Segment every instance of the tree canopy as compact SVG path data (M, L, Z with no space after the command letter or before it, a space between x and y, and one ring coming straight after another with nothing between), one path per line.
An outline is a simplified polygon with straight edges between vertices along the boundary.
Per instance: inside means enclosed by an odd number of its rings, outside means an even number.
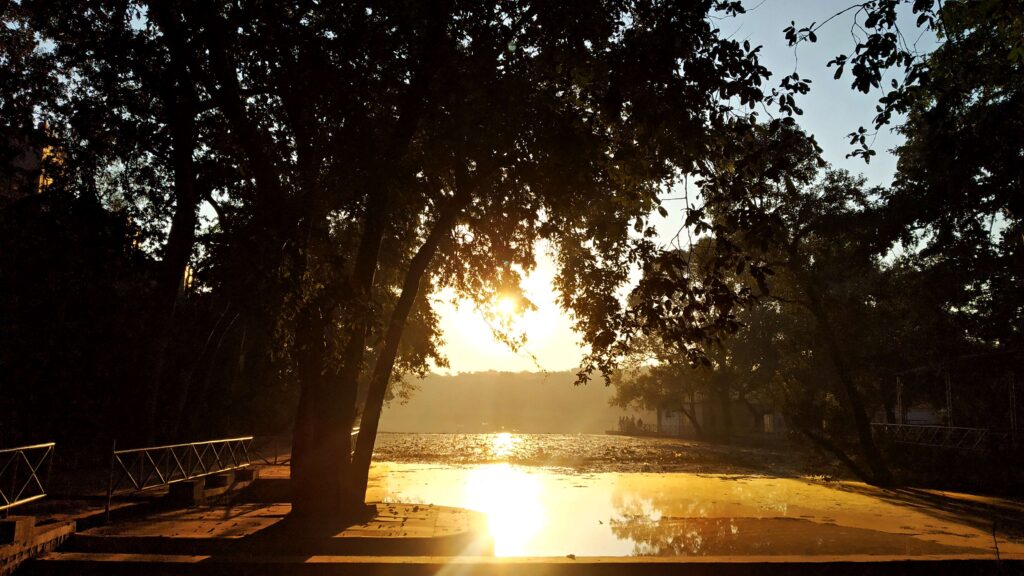
M660 206L658 197L683 175L711 172L736 126L750 123L768 71L758 63L756 47L720 36L713 17L740 11L739 3L707 1L681 6L626 2L595 3L589 9L524 2L489 5L450 2L437 8L408 3L370 7L344 4L122 3L113 6L72 0L18 4L19 24L41 39L35 49L53 62L48 76L62 85L58 105L34 107L30 114L48 119L50 139L67 158L52 173L53 187L95 196L108 206L120 205L142 233L140 248L156 257L153 342L144 351L140 430L154 435L166 392L182 383L166 362L181 332L182 282L191 282L186 300L206 300L208 341L235 338L239 373L270 368L299 385L293 471L298 515L348 514L361 501L380 410L392 382L437 361L437 318L425 296L442 286L483 304L501 293L517 294L520 276L534 266L538 239L553 245L560 270L556 286L587 341L598 351L585 373L612 366L601 350L614 340L623 304L613 295L629 281L630 270L658 253L648 216ZM351 460L348 430L359 415L362 430ZM199 225L199 205L211 205L217 217Z
M823 167L815 141L795 127L799 99L810 87L798 74L784 76L772 91L756 46L722 35L718 22L743 10L739 2L658 3L612 0L580 6L530 2L361 3L25 0L4 4L0 106L6 163L29 142L43 151L39 194L24 194L5 207L3 259L23 268L2 274L5 350L3 370L27 388L40 382L77 398L77 365L96 394L126 419L104 424L104 432L149 441L265 420L281 427L293 422L295 515L306 519L333 520L360 514L382 404L407 378L442 364L438 318L428 295L445 288L488 309L504 294L526 308L519 282L536 264L538 245L550 246L558 268L554 288L590 350L578 379L610 374L629 353L654 345L671 371L690 364L745 371L768 346L816 353L782 377L812 436L883 482L888 473L870 435L868 410L886 397L878 375L895 361L887 344L911 334L920 341L966 326L969 335L948 340L951 349L996 349L1019 341L1021 152L1019 2L912 2L919 24L947 39L932 55L917 57L894 27L900 0L866 2L855 11L868 36L833 66L853 71L855 89L879 88L882 71L900 67L906 76L881 100L876 128L906 113L897 182L883 190ZM685 226L701 240L700 249L663 246L651 222L665 194L692 188L700 194L685 209ZM30 289L60 281L97 297L110 312L85 314L75 297ZM939 314L899 297L899 290L945 287L928 301ZM83 325L46 348L33 346L69 316ZM822 436L816 412L834 413L842 434ZM784 31L792 43L815 40L819 26ZM31 258L33 230L49 230L41 258ZM864 130L851 136L865 160L871 157ZM760 106L776 106L781 117L761 121ZM353 447L349 432L357 421L362 429ZM45 370L44 350L60 357ZM106 320L124 330L95 331ZM776 320L785 339L768 337Z

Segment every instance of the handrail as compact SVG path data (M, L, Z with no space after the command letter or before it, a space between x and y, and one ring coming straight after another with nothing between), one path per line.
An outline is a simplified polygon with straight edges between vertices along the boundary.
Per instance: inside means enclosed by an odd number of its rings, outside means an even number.
M281 439L291 440L291 434L280 434L269 436L258 436L254 439L252 452L254 457L258 460L267 465L281 465L290 463L290 457L286 459L279 459L280 453L278 447L282 444ZM354 426L351 431L351 450L353 454L356 447L355 441L360 430L360 426ZM260 448L261 445L266 446L268 438L273 448L273 455L266 454Z
M872 422L870 426L886 429L886 428L925 429L931 429L947 431L961 431L965 432L982 431L990 431L986 428L956 426L948 426L933 424L892 423L882 422Z
M206 441L202 441L191 443L186 443L148 447L143 447L131 449L116 450L116 453L122 455L148 451L198 446L213 444L232 442L249 441L253 440L253 436L241 437Z
M114 492L125 483L130 491L139 492L197 478L247 467L251 464L250 455L253 436L119 450L114 446L111 453L111 465L107 492L106 513L109 520L111 500Z
M51 456L55 447L55 443L51 442L12 448L0 449L0 509L6 516L11 508L46 497L46 492L40 476L40 472L44 465L52 462ZM19 474L22 462L27 469L27 474L22 478ZM3 489L10 484L10 492ZM9 476L9 482L4 476Z
M1007 438L1008 434L984 428L960 427L933 425L878 423L872 423L872 428L886 435L892 442L942 448L949 448L972 451L983 451L992 449L994 445Z

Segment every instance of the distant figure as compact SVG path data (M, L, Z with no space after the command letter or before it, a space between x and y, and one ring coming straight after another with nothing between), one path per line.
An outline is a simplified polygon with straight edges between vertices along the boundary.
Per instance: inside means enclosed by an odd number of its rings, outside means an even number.
M639 418L637 423L638 431L642 432L646 430L644 430L644 425L642 419L643 418Z

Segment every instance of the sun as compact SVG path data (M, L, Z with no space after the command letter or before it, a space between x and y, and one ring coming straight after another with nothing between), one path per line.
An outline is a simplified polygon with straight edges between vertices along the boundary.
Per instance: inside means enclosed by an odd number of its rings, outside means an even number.
M454 289L446 288L430 296L439 318L439 327L444 336L443 354L450 360L450 366L435 368L440 373L453 373L494 370L500 371L577 370L585 354L580 342L580 334L574 330L574 320L562 307L555 285L556 263L546 256L538 262L538 267L523 280L520 287L502 286L482 301L459 298ZM514 350L504 341L495 336L495 329L524 337L523 347Z
M517 316L518 308L517 303L514 298L507 296L503 296L498 298L495 304L495 307L499 316L505 320L509 320Z

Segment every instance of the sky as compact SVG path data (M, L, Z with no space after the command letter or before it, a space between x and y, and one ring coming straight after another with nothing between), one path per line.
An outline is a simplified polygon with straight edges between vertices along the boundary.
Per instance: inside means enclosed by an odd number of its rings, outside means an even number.
M834 166L865 175L870 185L888 185L897 162L889 150L899 144L900 138L885 128L876 135L873 146L879 154L867 165L859 158L845 158L852 148L846 135L864 126L869 128L879 93L863 94L851 89L848 73L838 80L833 79L834 70L824 65L835 56L852 50L855 42L851 35L852 13L838 17L817 33L818 43L802 43L797 53L785 41L783 30L794 20L798 27L822 21L853 4L850 0L766 0L744 2L749 12L737 19L730 18L717 22L723 35L762 46L761 61L773 74L768 87L777 85L780 78L795 71L812 80L810 92L797 102L804 112L797 120L804 129L815 136L826 160ZM526 314L520 321L527 338L526 346L516 352L495 340L488 325L471 302L452 303L450 294L435 295L445 342L441 349L450 361L450 368L439 372L448 374L489 370L508 371L551 371L572 370L579 366L584 350L568 316L558 305L551 284L556 268L549 258L541 257L535 270L527 278L523 286L527 296L538 308ZM667 202L670 217L653 219L665 241L680 227L683 217L680 203ZM912 42L917 38L913 21L907 13L904 29ZM918 43L922 49L928 46L928 37Z

